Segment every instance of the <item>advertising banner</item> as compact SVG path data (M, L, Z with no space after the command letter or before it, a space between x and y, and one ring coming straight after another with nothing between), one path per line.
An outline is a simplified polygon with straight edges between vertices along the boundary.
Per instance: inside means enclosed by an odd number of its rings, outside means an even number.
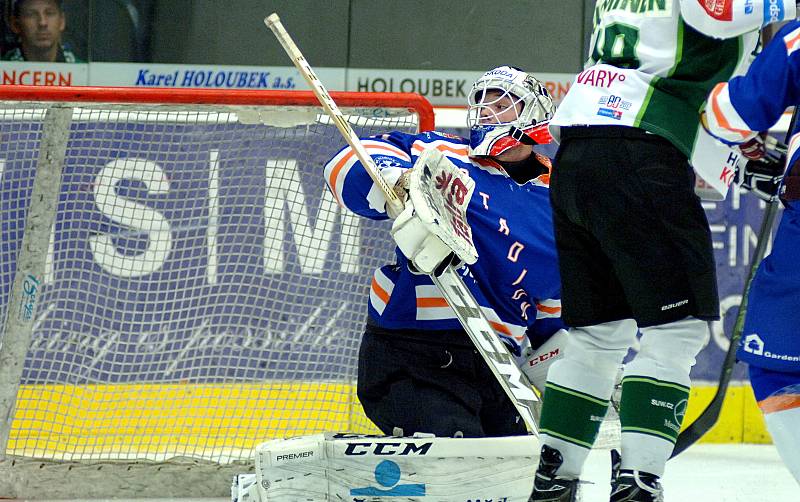
M52 63L3 62L0 66L3 86L11 84L61 86L87 86L241 89L309 90L308 86L293 66L268 67L138 63L90 63L80 64ZM476 71L334 68L320 67L314 69L324 86L333 91L376 92L409 92L424 95L434 106L465 107L470 86L483 72ZM561 102L575 75L566 73L533 73L544 83L556 102Z

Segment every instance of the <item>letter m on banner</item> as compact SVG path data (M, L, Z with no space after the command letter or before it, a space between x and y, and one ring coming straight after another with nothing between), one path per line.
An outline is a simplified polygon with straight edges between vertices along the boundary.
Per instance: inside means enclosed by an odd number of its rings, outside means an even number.
M287 211L291 228L291 235L299 264L304 274L321 274L325 269L325 261L336 231L339 235L339 266L342 273L357 273L360 253L360 226L356 216L340 209L330 192L325 188L321 176L315 186L321 186L322 194L317 213L312 224L295 159L274 159L266 161L266 184L264 214L265 218L264 265L266 273L283 273L286 265L287 237L285 225Z

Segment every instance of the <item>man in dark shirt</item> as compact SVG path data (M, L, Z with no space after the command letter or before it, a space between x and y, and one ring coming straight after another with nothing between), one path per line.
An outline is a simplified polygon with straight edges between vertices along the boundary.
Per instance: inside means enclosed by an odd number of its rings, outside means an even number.
M19 45L3 55L2 60L13 61L64 62L70 63L81 62L72 51L65 49L62 44L62 38L66 25L66 20L61 0L15 0L10 23L11 30L17 35Z

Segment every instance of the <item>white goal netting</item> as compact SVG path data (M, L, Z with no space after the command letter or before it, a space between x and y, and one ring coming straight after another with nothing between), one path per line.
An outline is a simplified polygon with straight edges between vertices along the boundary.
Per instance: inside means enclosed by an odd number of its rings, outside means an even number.
M330 431L375 432L357 404L354 388L357 348L366 314L366 299L372 270L394 256L385 226L343 213L323 183L322 166L345 142L308 92L149 92L92 90L23 93L0 89L0 220L2 224L0 319L4 321L0 362L0 416L0 440L6 441L5 459L65 462L83 465L107 461L205 461L223 465L249 459L252 446L267 439ZM434 125L431 106L419 96L333 93L359 136L394 130L414 131ZM49 202L53 207L52 223L47 219Z

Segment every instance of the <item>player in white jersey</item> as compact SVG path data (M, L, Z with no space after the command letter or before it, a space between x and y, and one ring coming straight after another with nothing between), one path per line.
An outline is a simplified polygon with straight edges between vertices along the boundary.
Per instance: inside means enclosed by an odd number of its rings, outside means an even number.
M787 166L780 197L785 209L769 255L759 265L749 292L745 324L737 355L740 360L748 363L751 383L759 406L764 414L767 427L782 458L796 479L800 482L800 310L797 305L800 294L800 269L797 265L797 253L800 246L800 135L796 131L790 142ZM764 131L773 126L787 106L800 104L800 22L794 21L784 26L756 59L747 74L717 85L712 92L704 112L704 117L711 133L725 142L751 144L758 131ZM776 195L782 170L770 172L762 169L757 172L746 172L744 180L750 190L771 203Z
M361 140L388 182L402 186L410 167L425 149L436 148L455 166L467 171L476 184L466 212L478 253L478 261L460 270L463 280L480 303L491 324L516 355L528 375L543 385L546 364L560 353L558 342L567 335L560 320L560 285L547 186L550 158L535 152L551 141L546 127L554 106L544 86L531 75L512 67L498 67L478 78L470 93L469 123L472 127L472 140L434 132L411 134L395 132ZM368 417L386 434L432 433L449 438L459 433L467 437L496 436L526 434L525 426L482 358L476 352L458 320L428 276L419 272L398 248L396 262L376 269L371 286L367 325L359 352L358 396ZM330 189L343 206L359 215L374 219L388 219L384 199L348 146L326 163L325 174ZM413 243L397 241L408 256L416 256ZM532 217L538 222L534 228L525 223Z
M564 357L550 367L539 428L543 445L532 501L573 501L577 495L579 478L613 390L616 370L641 331L639 354L625 367L619 413L622 433L621 457L612 474L612 501L658 501L664 496L660 480L680 429L689 395L690 370L709 335L707 323L720 315L710 230L699 199L694 193L696 171L720 196L724 196L739 154L703 132L697 112L713 85L745 69L762 25L794 16L794 0L598 0L595 8L592 56L586 68L578 75L551 123L551 133L561 141L551 181L551 197L562 282L562 318L571 328Z

